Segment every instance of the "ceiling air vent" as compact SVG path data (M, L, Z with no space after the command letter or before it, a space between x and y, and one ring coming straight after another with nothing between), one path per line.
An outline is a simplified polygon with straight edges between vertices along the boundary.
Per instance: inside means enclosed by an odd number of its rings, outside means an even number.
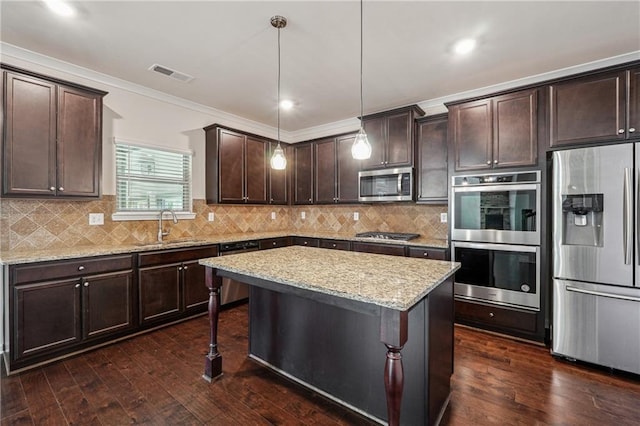
M153 64L148 70L156 72L178 80L183 82L187 82L191 81L194 77L184 73L179 72L158 64Z

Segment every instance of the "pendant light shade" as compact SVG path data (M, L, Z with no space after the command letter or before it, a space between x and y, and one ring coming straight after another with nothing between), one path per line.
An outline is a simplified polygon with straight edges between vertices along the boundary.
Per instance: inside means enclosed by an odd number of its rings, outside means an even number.
M360 3L360 114L361 126L352 146L352 158L359 160L365 160L370 158L372 153L372 148L369 142L365 131L362 124L363 116L363 1L361 0Z
M277 145L272 155L270 162L271 168L277 170L282 170L286 169L287 161L283 150L280 144L280 80L281 68L280 61L281 63L280 46L280 29L286 27L287 21L285 17L277 15L271 18L271 25L278 29L278 53L277 96Z

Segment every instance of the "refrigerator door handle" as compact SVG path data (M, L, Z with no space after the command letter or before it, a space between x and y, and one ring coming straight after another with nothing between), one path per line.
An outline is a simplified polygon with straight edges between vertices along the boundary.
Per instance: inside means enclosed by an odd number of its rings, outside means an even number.
M640 297L636 297L617 294L603 292L583 289L576 287L570 286L566 286L567 291L579 293L596 296L618 299L635 302L640 302Z
M633 220L632 183L632 172L631 168L624 168L623 209L623 243L624 261L626 265L631 264L632 260L633 242L632 244Z

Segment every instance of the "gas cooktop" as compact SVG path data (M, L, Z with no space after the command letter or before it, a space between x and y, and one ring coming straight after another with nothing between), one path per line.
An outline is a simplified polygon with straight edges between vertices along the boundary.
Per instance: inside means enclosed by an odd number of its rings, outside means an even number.
M398 240L407 241L416 238L420 236L419 234L407 233L395 233L387 232L374 231L370 232L357 233L355 237L364 238L374 238L383 239Z

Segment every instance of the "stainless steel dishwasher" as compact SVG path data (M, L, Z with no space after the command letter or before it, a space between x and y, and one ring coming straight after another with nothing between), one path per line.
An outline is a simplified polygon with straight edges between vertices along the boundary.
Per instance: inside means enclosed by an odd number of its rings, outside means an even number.
M249 295L249 288L246 284L224 277L222 281L221 296L221 304L222 306L234 303L238 303L247 299ZM259 250L259 243L256 241L243 241L239 242L223 243L220 246L219 255L223 256Z

